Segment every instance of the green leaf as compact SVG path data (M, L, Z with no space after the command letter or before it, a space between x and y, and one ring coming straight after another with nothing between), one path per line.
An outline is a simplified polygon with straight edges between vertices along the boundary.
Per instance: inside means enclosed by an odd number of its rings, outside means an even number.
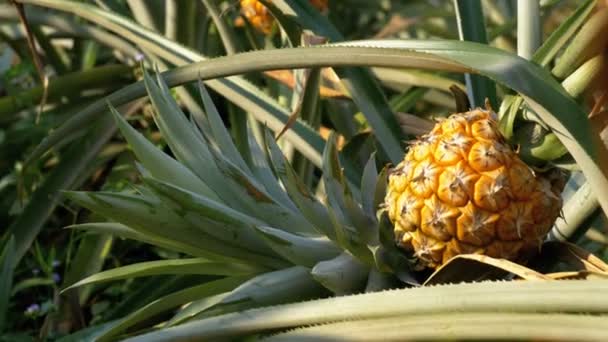
M567 19L563 21L553 33L547 38L539 49L533 55L532 60L542 66L545 67L552 61L555 56L564 45L576 32L580 26L584 24L587 18L595 6L597 0L584 0L579 6Z
M186 167L181 163L173 159L156 147L141 134L127 123L125 119L110 104L110 109L122 134L130 145L138 159L154 177L164 181L171 182L180 187L185 188L214 199L218 199L217 194Z
M339 255L343 251L325 237L304 237L296 235L277 229L270 227L255 227L261 235L272 249L294 264L308 267L312 267L320 261L331 259Z
M279 266L276 259L252 253L241 248L228 245L194 227L182 217L172 211L157 199L148 197L119 193L113 193L99 192L95 193L67 192L67 196L81 205L99 214L122 223L143 234L151 233L165 239L172 240L199 250L199 254L203 254L203 257L218 261L232 261L236 259L244 261L254 261L271 267Z
M488 44L483 13L480 0L454 0L455 7L460 39L464 41L470 41L484 44ZM472 107L483 107L487 97L494 108L497 107L498 101L497 101L495 84L489 79L483 76L471 74L466 74L465 77Z
M307 187L300 180L285 157L274 139L266 129L265 138L266 148L268 152L274 172L278 175L290 197L307 220L313 224L316 230L335 241L337 236L332 228L332 222L325 206L311 194Z
M529 60L541 44L542 38L540 5L538 1L524 1L518 0L517 7L517 49L518 55Z
M199 138L195 133L191 124L185 117L171 96L162 79L157 78L158 86L148 77L144 77L149 94L157 112L155 119L162 133L176 156L192 169L202 179L207 180L207 184L227 203L245 213L263 220L268 224L294 232L311 232L311 227L297 212L283 206L269 195L261 184L255 180L248 169L243 170L224 157L224 151L217 151ZM212 104L208 104L207 109L209 117L209 129L217 136L222 136L226 143L230 138L225 131L218 114L213 112ZM234 149L232 153L238 155L236 148L232 145ZM203 99L205 91L201 88ZM240 158L243 165L247 167Z
M240 50L240 44L237 36L232 26L226 23L224 16L222 16L223 12L220 9L216 0L202 0L202 4L204 5L208 12L216 27L224 45L227 54L234 54Z
M102 234L109 234L118 237L132 239L180 253L185 253L192 256L201 257L205 257L209 254L199 249L198 246L194 246L149 232L143 233L119 223L109 222L101 222L97 223L88 223L72 225L65 228L84 230L91 233Z
M14 236L10 236L4 245L0 257L0 332L4 331L9 311L9 300L11 296L11 291L13 278L13 274L16 263L16 244Z
M250 129L247 132L248 145L252 159L251 164L251 168L256 178L260 181L271 196L285 207L293 211L297 211L297 207L289 197L285 190L281 186L279 181L273 172L270 165L269 157L258 143Z
M251 174L247 165L241 156L230 136L229 132L226 129L219 113L206 89L201 81L199 79L198 84L199 92L206 111L206 116L213 139L209 139L215 142L220 148L226 158L246 173ZM164 84L160 78L159 83Z
M273 198L266 192L262 185L258 183L255 179L248 177L232 164L225 160L221 160L220 154L214 154L216 163L224 176L222 186L230 188L242 204L245 209L243 211L264 221L269 225L294 233L309 234L316 234L312 226L298 211L294 210L288 205L284 205Z
M284 269L259 275L244 283L230 292L203 301L195 302L177 314L168 324L173 325L178 324L218 305L242 304L238 309L253 308L268 305L274 305L282 303L298 301L318 297L325 293L322 287L311 277L309 269L301 266L296 266ZM272 288L272 292L267 290Z
M97 325L93 325L73 333L62 337L56 340L58 342L71 342L92 341L100 336L112 326L116 322L111 321L101 324Z
M193 226L207 234L223 241L228 245L237 246L256 253L267 254L266 250L267 246L254 229L255 225L263 225L264 222L246 215L227 206L191 192L151 178L143 178L147 185L160 196L164 203L177 212Z
M313 278L336 295L345 295L360 292L366 287L369 270L369 266L365 265L348 253L345 252L330 260L318 262L311 271Z
M344 177L338 158L335 135L332 134L329 139L324 152L323 158L324 158L322 179L327 196L327 201L331 210L335 216L334 228L343 236L346 248L357 257L363 260L371 260L366 244L375 239L374 223L372 218L367 217L356 201L354 200L349 187Z
M361 182L361 204L363 209L367 216L374 218L376 216L376 212L377 208L374 204L376 189L378 178L378 174L376 166L375 152L369 159L365 166L362 177Z
M111 281L158 275L196 274L203 275L236 276L250 275L264 271L266 269L251 265L242 263L212 262L206 259L200 258L182 259L152 261L133 264L97 273L79 281L67 287L63 291L77 287Z
M100 235L102 236L89 234L82 237L79 241L77 249L72 259L69 264L68 271L66 272L61 286L72 284L79 280L102 270L105 261L110 253L113 242L112 236L108 234ZM80 303L85 303L91 293L92 288L85 288L75 292L74 296L79 298ZM69 300L62 302L68 305ZM73 294L67 293L68 298Z
M277 306L213 317L186 324L179 327L153 332L135 337L126 341L133 342L147 341L151 342L172 341L186 336L191 339L207 340L228 339L280 329L286 329L338 321L386 318L398 318L405 320L422 315L473 312L493 314L500 313L535 313L540 312L567 313L608 313L608 282L603 280L590 280L586 281L549 281L545 282L531 281L513 281L470 283L394 290L350 296L345 296Z
M608 26L608 8L601 8L592 15L588 19L557 61L551 72L558 78L563 79L569 75L587 60L598 54L602 53L604 47L608 41L608 37L605 33Z
M467 313L453 314L414 315L406 317L391 317L362 320L352 320L305 327L282 333L274 334L261 340L270 342L275 341L304 341L371 340L385 341L390 340L434 340L445 340L448 335L450 340L512 340L525 341L546 339L571 341L588 340L603 340L605 336L604 326L608 320L603 316L594 316L567 314L519 313Z
M237 276L239 277L230 277L209 282L181 290L160 298L131 313L127 316L112 324L110 328L104 331L105 332L96 339L100 342L112 340L115 337L125 332L132 327L137 325L152 317L185 304L232 290L251 277Z
M450 87L455 86L463 90L466 90L466 86L456 79L449 78L440 73L424 71L413 69L408 69L386 68L374 67L372 70L375 76L386 86L397 91L401 91L405 88L415 87L420 88L425 88L425 90L434 89L440 90L446 92L450 92Z

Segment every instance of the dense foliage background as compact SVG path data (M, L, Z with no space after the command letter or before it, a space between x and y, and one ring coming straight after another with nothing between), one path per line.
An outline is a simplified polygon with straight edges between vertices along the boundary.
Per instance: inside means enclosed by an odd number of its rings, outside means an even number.
M593 199L591 187L582 173L589 169L556 136L530 107L522 106L522 97L547 96L544 89L523 89L528 82L516 79L528 66L508 72L483 67L493 61L478 57L483 51L455 41L466 40L487 44L513 56L517 54L552 72L553 84L559 82L585 114L592 114L587 123L599 132L605 127L608 83L606 1L539 1L489 0L478 1L330 0L328 9L306 16L285 11L290 1L275 1L278 21L267 34L258 31L242 16L238 0L113 0L33 1L0 1L0 224L2 235L0 275L0 341L46 339L79 340L85 335L69 335L86 328L100 329L155 300L187 287L222 278L216 275L166 274L93 284L61 292L66 287L99 271L146 261L176 259L188 254L131 239L67 228L76 224L105 221L104 217L86 210L61 194L62 190L111 191L140 191L141 179L135 158L106 106L110 102L123 114L129 124L161 150L173 154L154 122L154 109L141 84L145 72L162 72L204 60L248 51L269 50L269 55L252 55L236 61L226 74L244 73L241 78L207 82L210 95L237 148L247 162L247 126L257 141L264 141L265 125L277 133L285 126L288 130L278 143L305 186L323 195L320 161L330 131L334 131L347 179L359 181L370 156L375 153L377 169L400 158L406 141L427 132L435 120L468 107L483 106L486 98L503 119L500 124L525 160L539 169L556 166L572 172L564 194L566 220L558 222L561 234L606 262L608 258L606 220L600 206L606 198ZM264 67L265 60L274 61L273 50L295 46L313 46L342 41L393 39L445 40L445 45L435 44L425 52L445 49L447 58L460 59L457 67L439 58L402 68L366 60L343 62L374 67L353 73L344 68L318 68L335 63L322 61L322 54L311 54L310 70ZM187 67L164 75L171 88L170 95L189 118L209 110L200 96L195 75L205 68L203 63L199 69ZM170 310L138 324L146 329L173 316ZM292 63L287 51L284 65L306 65L306 56ZM584 137L587 131L573 124L567 128ZM470 73L477 65L485 77ZM411 45L403 50L425 49ZM334 61L340 67L340 55Z

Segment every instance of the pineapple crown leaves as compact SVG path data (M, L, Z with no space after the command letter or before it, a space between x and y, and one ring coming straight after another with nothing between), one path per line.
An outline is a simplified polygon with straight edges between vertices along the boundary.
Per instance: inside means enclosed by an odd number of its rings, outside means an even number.
M392 240L378 237L378 223L373 215L374 208L380 201L386 180L385 171L378 175L373 158L367 163L361 183L361 192L344 177L334 139L330 140L325 152L324 178L329 206L322 204L302 183L283 155L270 133L266 130L262 147L249 135L251 162L241 158L205 88L199 83L201 98L205 106L205 115L196 115L190 120L184 115L161 77L153 77L145 73L144 81L154 108L154 119L176 158L172 158L159 150L128 124L113 107L109 107L120 129L141 163L138 167L143 174L140 194L114 193L67 193L70 199L120 223L80 225L76 228L116 234L216 261L250 262L269 269L281 269L291 264L312 268L315 279L336 292L347 293L364 289L370 268L389 273L400 267L392 266L385 250L397 251L381 244L393 245ZM326 273L346 262L353 265L342 278ZM354 286L343 279L356 280Z

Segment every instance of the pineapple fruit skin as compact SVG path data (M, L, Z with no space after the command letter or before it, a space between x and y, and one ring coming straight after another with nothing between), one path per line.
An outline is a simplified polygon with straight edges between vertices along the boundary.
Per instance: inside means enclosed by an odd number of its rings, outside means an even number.
M560 195L565 183L564 176L556 173L545 175L537 174L523 162L508 144L498 129L494 119L495 113L486 110L476 109L468 112L455 114L436 124L430 133L423 136L412 145L402 161L390 171L385 206L394 228L396 243L416 257L416 269L437 268L458 254L477 253L522 262L537 252L544 238L560 213L562 202Z
M274 18L266 7L258 0L240 0L241 13L251 24L255 28L265 34L269 34L272 28ZM326 11L328 7L328 0L310 0L310 2L318 11Z

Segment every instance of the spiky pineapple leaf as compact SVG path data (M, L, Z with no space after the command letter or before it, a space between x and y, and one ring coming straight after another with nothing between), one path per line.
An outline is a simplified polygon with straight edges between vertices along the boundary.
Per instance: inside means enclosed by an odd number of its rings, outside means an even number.
M114 323L97 338L99 342L112 340L116 336L121 334L140 323L159 314L191 302L214 296L221 293L228 292L251 278L251 276L235 276L207 282L203 284L191 287L178 291L157 299L140 308Z
M324 341L328 342L337 340L360 341L376 340L381 341L400 341L405 340L424 341L445 340L448 335L450 340L520 340L524 341L537 340L547 340L580 341L580 340L599 341L604 339L606 334L604 326L608 321L608 316L596 316L573 314L511 313L468 313L457 313L425 315L415 315L408 317L390 317L373 319L344 321L300 328L259 339L261 341L275 342L282 341Z
M240 247L253 252L267 255L266 250L267 246L254 229L255 225L263 225L264 222L235 210L219 202L214 201L184 189L179 188L167 183L150 178L144 178L145 183L160 197L163 202L181 215L183 219L207 234L225 242L226 244ZM276 256L271 253L270 256Z
M282 182L286 190L290 197L297 206L300 212L305 216L308 221L312 223L317 230L334 241L336 240L336 235L326 207L312 195L299 178L285 157L271 134L266 129L265 134L265 143L271 164L274 171Z
M376 214L377 207L374 202L376 198L376 191L378 179L378 174L376 166L375 153L373 153L366 164L363 171L363 175L361 179L361 183L360 187L361 191L361 206L365 213L368 217L375 218Z
M577 33L556 62L555 65L551 71L553 75L559 79L564 79L578 68L586 61L598 54L602 53L608 40L608 36L605 35L605 32L608 27L608 9L604 8L598 8L588 19Z
M320 261L331 259L339 255L343 251L330 240L325 237L305 237L292 234L282 230L269 227L255 227L269 247L282 256L287 260L291 261L295 265L299 265L308 267L312 267Z
M334 227L344 237L343 241L351 252L359 258L366 261L370 256L364 247L368 242L375 238L376 232L372 219L366 216L353 197L349 186L345 178L340 163L336 143L336 138L333 133L328 140L323 156L324 161L322 178L330 211L335 216Z
M365 290L366 293L372 292L376 292L385 290L394 289L402 287L402 283L394 274L382 272L375 268L370 268L366 285Z
M181 163L173 159L156 147L141 134L127 123L120 113L111 105L109 105L110 110L123 136L127 141L133 150L138 159L150 174L161 180L169 181L180 187L191 190L204 195L213 199L218 199L217 194L187 168Z
M190 259L178 259L143 262L115 268L92 275L66 287L63 291L82 286L87 285L132 278L160 275L173 274L171 275L184 274L215 275L222 276L238 276L249 275L258 273L268 270L251 264L239 263L213 262L203 258L192 258Z
M261 219L270 225L290 232L297 233L315 235L317 234L311 224L297 211L289 208L288 204L284 205L273 198L257 181L243 173L231 163L225 160L221 160L221 155L214 153L215 161L218 168L224 175L223 186L231 185L233 193L238 194L240 201L246 208L246 212Z
M169 326L179 324L196 316L212 308L219 306L225 306L234 311L242 310L269 305L273 305L303 300L310 298L319 297L326 294L325 290L310 276L310 269L300 266L295 266L259 275L253 278L231 291L199 301L193 303L176 314L168 323ZM272 288L272 292L267 290ZM231 304L237 306L230 307Z
M155 342L180 340L185 338L196 339L228 339L280 329L286 329L338 321L389 318L398 318L404 321L422 315L446 314L450 313L461 315L463 311L482 313L534 313L538 312L557 313L583 313L604 314L608 313L608 280L588 280L587 281L505 282L487 282L414 288L338 297L277 306L223 315L193 322L169 329L152 332L126 340L130 342L148 341Z
M415 285L420 285L420 283L416 278L412 272L412 267L413 261L408 258L402 249L397 246L392 224L385 211L379 211L379 217L378 228L379 244L370 246L376 267L379 271L394 273L396 277L406 284Z
M198 87L202 102L205 108L206 116L213 139L209 139L218 144L221 148L223 153L226 157L229 160L242 170L251 175L249 168L241 156L224 124L218 111L209 94L201 80L198 80ZM161 82L165 88L166 86L165 82Z
M249 149L252 161L250 167L257 178L265 187L269 194L284 206L294 211L298 210L296 206L285 190L283 188L279 180L275 175L271 167L269 157L264 146L261 146L255 138L250 128L246 131Z
M246 261L254 261L272 267L277 265L276 259L246 251L241 248L228 245L196 228L182 217L168 208L156 198L122 193L115 193L99 192L95 193L77 192L67 192L66 196L81 205L99 214L124 224L145 235L150 233L168 240L174 240L199 250L199 254L211 260L222 261L228 261L236 259Z
M309 223L295 211L291 210L275 200L253 176L248 168L244 170L240 168L224 156L224 151L218 151L197 136L194 129L170 94L163 80L158 76L155 83L146 73L144 79L151 100L156 108L155 120L169 145L180 161L184 162L199 178L206 180L207 185L213 189L224 202L245 213L263 220L271 225L295 232L313 233ZM227 139L231 139L221 132L219 117L208 123L209 128L215 134L223 136Z
M311 271L313 278L336 295L340 295L351 294L361 292L365 289L370 268L359 260L346 252L345 252L330 260L322 261L316 264Z
M109 234L113 236L139 241L180 253L184 253L196 257L204 257L209 254L200 250L198 247L178 241L174 239L165 237L149 232L142 233L127 226L119 223L111 222L99 222L95 223L87 223L72 225L65 228L83 230L93 234Z

